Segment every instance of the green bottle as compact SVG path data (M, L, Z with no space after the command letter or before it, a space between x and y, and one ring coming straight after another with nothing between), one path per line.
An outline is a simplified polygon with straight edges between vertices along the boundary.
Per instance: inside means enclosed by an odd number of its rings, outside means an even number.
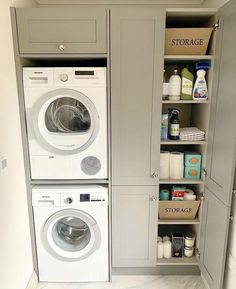
M181 72L182 83L181 86L181 99L184 100L192 100L193 83L194 77L192 73L187 69L189 68L183 68Z

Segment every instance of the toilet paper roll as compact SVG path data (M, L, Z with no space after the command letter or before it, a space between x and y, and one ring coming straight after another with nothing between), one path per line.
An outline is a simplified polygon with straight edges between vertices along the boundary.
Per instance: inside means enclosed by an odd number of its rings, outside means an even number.
M169 168L170 158L170 152L166 151L161 151L160 156L160 166L168 166Z
M167 166L162 166L161 164L160 169L160 179L165 179L169 178L170 174L170 169L169 165Z
M194 191L190 189L185 189L185 193L187 194L194 195Z
M184 200L187 201L192 201L196 200L196 195L186 194L184 196Z
M183 178L184 168L184 154L180 152L171 152L170 157L170 178L176 179L180 179Z

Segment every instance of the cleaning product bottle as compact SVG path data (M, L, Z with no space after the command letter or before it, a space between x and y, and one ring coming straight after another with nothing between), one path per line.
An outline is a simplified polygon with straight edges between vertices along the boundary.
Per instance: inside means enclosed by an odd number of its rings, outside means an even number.
M196 79L193 91L193 99L196 100L207 100L208 98L208 92L207 85L205 77L206 73L206 69L210 68L209 67L209 63L205 62L200 63L202 62L196 64L197 74L197 79Z
M163 88L162 99L164 100L168 100L168 95L169 91L168 93L169 83L167 82L165 70L163 70Z
M178 70L176 68L174 71L174 74L170 77L169 82L169 95L168 99L171 100L180 100L181 86L181 78L178 74Z
M181 99L184 100L192 100L193 85L193 81L194 77L192 73L191 73L187 67L185 69L184 67L182 71L181 72L182 81L181 90Z
M173 140L178 140L179 138L180 131L180 127L179 112L181 112L177 109L169 109L170 118L169 125L169 138Z

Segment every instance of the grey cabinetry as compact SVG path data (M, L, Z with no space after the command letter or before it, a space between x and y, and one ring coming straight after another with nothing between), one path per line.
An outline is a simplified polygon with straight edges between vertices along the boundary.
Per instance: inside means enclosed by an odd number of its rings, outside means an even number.
M16 9L17 27L18 31L19 47L20 53L106 53L106 9L102 8L27 8L25 9Z
M112 185L152 185L157 184L159 163L161 99L162 89L163 63L164 37L164 10L152 8L117 8L111 9L111 104L112 126Z
M113 189L113 198L112 202L113 207L112 240L112 251L113 255L112 260L114 267L142 267L155 266L156 262L156 241L157 229L156 222L157 208L155 200L155 196L157 195L157 186L151 186L147 187L143 186L115 186Z
M227 205L231 204L232 191L233 171L235 164L236 126L236 108L235 85L235 76L236 58L234 57L236 49L236 5L229 10L227 5L222 11L221 20L221 27L218 33L217 57L216 58L217 62L216 69L218 73L214 82L215 86L213 93L216 97L212 101L212 111L211 116L208 155L207 161L208 167L208 172L207 185L217 197L223 201ZM233 6L231 1L230 5Z
M209 190L205 188L205 199L203 203L203 214L202 218L203 220L201 228L201 236L200 259L200 265L201 271L210 286L211 289L222 289L223 280L225 264L226 247L227 245L228 228L230 212L230 208L223 203Z
M234 57L236 48L236 3L231 1L219 11L220 21L220 29L217 33L217 42L215 72L214 81L210 126L209 142L207 163L208 165L208 172L206 180L205 199L203 209L200 250L200 262L201 270L211 289L223 289L223 284L228 231L230 216L230 208L232 200L232 195L235 167L235 156L236 132L235 128L236 120L236 100L234 91L235 83L235 76L236 58Z

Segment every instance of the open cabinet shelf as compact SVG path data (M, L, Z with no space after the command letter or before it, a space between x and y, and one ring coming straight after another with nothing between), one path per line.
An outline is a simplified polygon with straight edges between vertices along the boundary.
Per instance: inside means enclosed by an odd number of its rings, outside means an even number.
M174 61L187 61L185 60L191 61L208 60L213 60L214 58L214 56L212 55L165 55L164 58L165 61L169 61L167 60Z
M196 224L200 224L200 219L198 218L194 218L196 219L158 219L158 224L161 225L187 225Z
M171 140L167 139L169 140L161 141L161 145L204 145L208 143L205 141L189 141L175 140Z
M188 179L184 178L180 179L173 179L170 178L166 179L160 179L160 184L184 184L182 185L189 184L203 184L204 182L204 180L202 179Z
M208 104L211 102L208 100L174 100L176 101L168 100L163 100L162 103L165 104Z
M171 258L167 259L163 258L161 259L157 259L157 266L160 265L198 265L198 262L196 256L192 256L194 257L189 257L175 258Z

